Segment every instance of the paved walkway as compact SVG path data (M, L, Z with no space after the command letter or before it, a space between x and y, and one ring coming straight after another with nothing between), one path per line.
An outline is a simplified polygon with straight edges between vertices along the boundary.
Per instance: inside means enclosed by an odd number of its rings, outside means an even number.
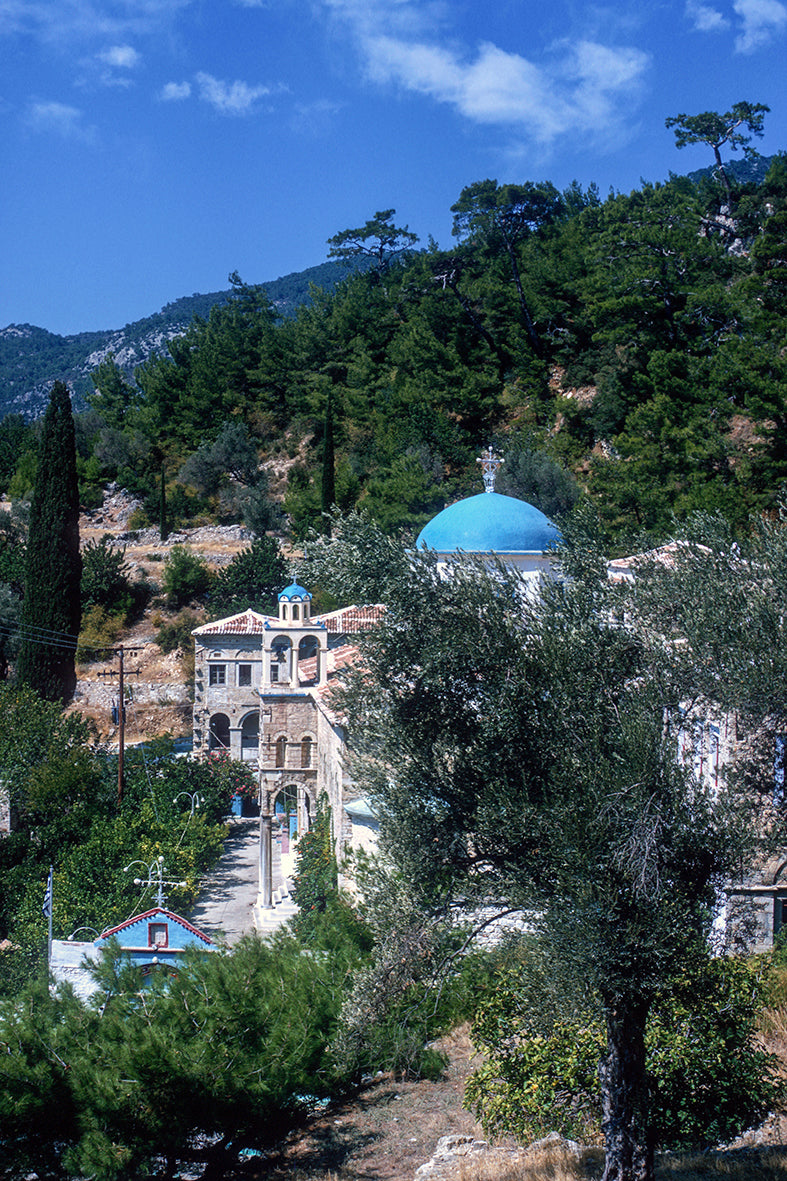
M222 856L213 870L206 878L196 903L188 917L193 924L221 942L233 945L246 933L257 931L267 933L282 925L293 914L293 904L286 899L272 910L264 911L259 907L259 820L255 818L229 820L229 833ZM290 877L292 870L292 855L279 856L278 845L274 841L274 888L281 887L282 877Z

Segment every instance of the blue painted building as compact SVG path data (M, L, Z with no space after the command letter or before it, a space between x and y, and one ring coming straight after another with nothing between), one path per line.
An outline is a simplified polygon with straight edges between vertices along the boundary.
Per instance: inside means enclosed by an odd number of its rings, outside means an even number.
M177 972L179 960L187 949L195 947L204 952L212 952L216 947L210 937L180 916L159 905L101 933L92 942L71 940L53 940L50 961L50 971L56 983L68 982L82 999L87 999L98 990L90 971L90 965L99 962L110 940L117 940L128 962L140 968L145 977L157 971Z

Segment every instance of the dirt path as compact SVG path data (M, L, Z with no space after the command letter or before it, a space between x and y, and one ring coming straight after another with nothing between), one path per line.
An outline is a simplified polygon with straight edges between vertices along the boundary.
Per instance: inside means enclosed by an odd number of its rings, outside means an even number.
M472 1050L466 1030L461 1030L438 1043L451 1059L443 1077L436 1081L400 1082L387 1075L369 1084L360 1094L344 1104L332 1104L328 1110L291 1133L280 1154L267 1160L264 1168L247 1174L268 1181L412 1181L417 1169L432 1157L439 1138L450 1133L478 1136L484 1135L474 1119L461 1107L465 1081L472 1068Z

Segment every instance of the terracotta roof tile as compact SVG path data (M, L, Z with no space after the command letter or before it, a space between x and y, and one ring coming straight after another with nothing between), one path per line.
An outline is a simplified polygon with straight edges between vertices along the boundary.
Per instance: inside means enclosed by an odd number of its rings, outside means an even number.
M319 616L319 621L325 625L329 633L334 634L346 633L351 634L366 630L380 622L386 609L382 603L362 606L350 606Z
M261 634L265 630L266 625L278 623L278 617L264 615L249 609L248 610L226 618L203 625L192 632L194 636Z

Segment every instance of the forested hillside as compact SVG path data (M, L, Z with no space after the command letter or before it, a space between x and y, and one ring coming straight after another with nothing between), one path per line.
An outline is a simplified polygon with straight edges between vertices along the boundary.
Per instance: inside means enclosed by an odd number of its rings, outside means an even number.
M43 413L48 399L48 391L54 379L68 382L78 405L92 388L90 373L107 356L112 355L121 370L130 378L136 365L165 350L169 339L184 332L195 317L206 317L213 306L226 302L232 291L228 290L182 297L164 306L159 312L114 330L85 332L63 337L28 324L12 324L0 330L0 413L16 412L33 419ZM328 290L355 268L336 262L329 262L264 283L273 306L283 316L292 315L300 304L308 301L312 284Z
M362 505L389 530L418 527L450 499L479 489L475 456L490 441L507 456L499 489L524 496L558 517L585 492L597 507L608 535L620 545L669 533L673 514L719 509L742 529L750 515L773 507L787 475L787 316L787 156L773 157L762 181L733 182L732 208L718 180L678 178L603 199L595 187L558 190L550 183L499 184L489 179L466 186L453 206L455 246L448 251L421 242L387 210L331 239L331 255L346 264L360 259L368 265L284 318L265 289L236 282L231 293L127 377L111 359L94 370L95 391L79 424L82 488L87 503L100 485L114 478L146 497L150 519L157 519L162 474L172 520L212 514L228 521L252 510L259 528L277 523L276 500L288 514L277 522L297 536L321 522L325 507ZM31 429L12 417L0 424L0 482L21 496L34 478Z

